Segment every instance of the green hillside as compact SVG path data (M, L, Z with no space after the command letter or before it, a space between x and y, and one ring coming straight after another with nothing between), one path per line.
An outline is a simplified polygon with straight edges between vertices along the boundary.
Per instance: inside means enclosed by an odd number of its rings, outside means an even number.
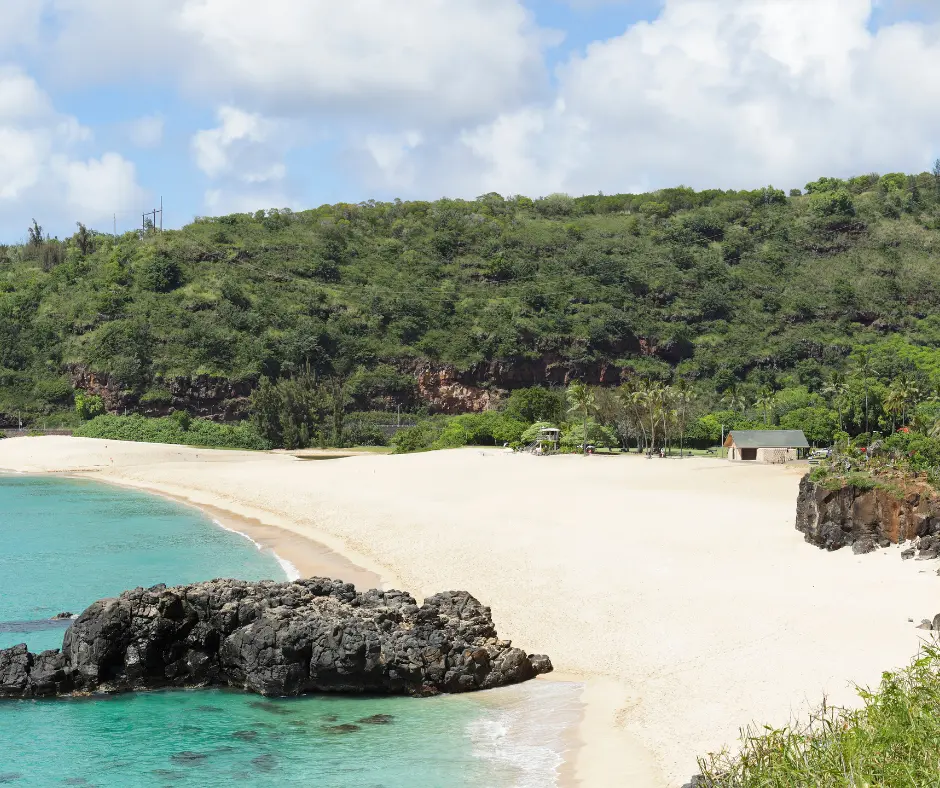
M527 198L488 194L474 201L449 200L325 206L305 212L271 211L198 220L180 230L113 237L82 229L68 240L48 239L34 226L27 245L0 247L0 414L36 420L74 411L74 369L105 376L123 391L123 407L168 401L167 380L208 374L252 390L261 377L286 378L304 373L347 380L354 409L416 409L423 405L414 385L414 370L426 362L454 365L463 382L486 389L557 384L573 379L616 384L622 380L689 381L701 409L738 409L761 422L760 393L777 392L773 417L811 407L837 412L850 432L862 430L862 386L869 395L872 423L888 418L880 403L899 379L924 394L940 383L940 181L933 174L891 175L811 182L803 195L776 190L696 192L682 187L641 195Z

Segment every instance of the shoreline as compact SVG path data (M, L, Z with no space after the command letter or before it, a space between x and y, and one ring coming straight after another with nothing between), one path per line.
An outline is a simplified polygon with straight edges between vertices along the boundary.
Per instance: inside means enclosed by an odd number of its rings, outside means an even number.
M197 501L190 495L155 484L111 477L96 470L84 470L76 472L48 472L0 468L0 473L21 476L49 476L87 480L155 495L197 511L216 526L245 538L259 550L270 550L288 576L288 580L320 576L352 583L360 590L375 588L387 590L398 586L374 569L366 569L356 563L353 557L285 526L281 520L270 513L260 511L258 517L249 516L244 509L218 497L213 503ZM611 738L603 732L609 722L608 691L613 683L573 674L554 672L514 687L519 688L535 682L564 683L579 686L577 722L567 721L560 733L563 746L559 754L562 760L556 771L558 788L574 788L604 784L607 772L591 767L596 760L593 748ZM641 763L650 763L647 753L628 737L623 737L627 752L641 753ZM622 760L614 751L605 755L605 764L612 757ZM297 577L291 578L288 567L296 571ZM640 777L644 774L642 770L634 775Z
M420 600L441 590L464 589L491 607L499 635L531 652L550 655L558 677L573 676L582 682L583 717L566 755L564 779L604 788L612 782L648 786L684 786L697 771L697 757L737 746L742 728L801 719L825 696L832 705L857 706L854 686L876 685L884 671L908 664L922 641L912 622L936 613L937 575L921 563L817 550L793 526L799 481L806 468L737 464L703 456L658 463L633 456L599 460L571 455L548 458L478 449L307 462L289 456L74 438L25 438L0 441L0 465L30 472L65 473L171 495L201 507L212 506L313 541ZM282 556L298 564L286 543L276 542ZM317 556L336 575L330 555ZM540 720L545 741L557 741ZM254 537L242 522L233 527Z

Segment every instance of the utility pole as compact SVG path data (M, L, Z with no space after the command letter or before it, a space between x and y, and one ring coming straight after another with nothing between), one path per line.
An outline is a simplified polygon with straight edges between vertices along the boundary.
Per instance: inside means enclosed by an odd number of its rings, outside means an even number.
M161 196L159 209L156 208L142 214L142 230L145 234L147 231L147 222L150 221L150 227L151 231L156 232L158 228L157 221L157 214L160 214L159 230L162 234L163 228L163 200Z
M117 213L113 214L113 233L116 238L117 233L116 232L116 214Z

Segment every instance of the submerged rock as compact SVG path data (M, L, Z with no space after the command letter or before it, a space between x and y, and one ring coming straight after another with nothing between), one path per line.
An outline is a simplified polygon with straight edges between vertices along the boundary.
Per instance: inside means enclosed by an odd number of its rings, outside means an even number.
M0 651L0 698L22 698L96 692L125 692L167 687L232 686L267 696L295 696L316 692L362 692L421 696L478 690L522 682L553 669L547 656L531 656L498 637L489 610L467 592L446 592L429 597L420 607L410 595L397 591L358 591L350 584L319 578L286 583L219 580L173 588L140 588L94 603L79 616L66 632L62 650L32 654L22 645ZM291 713L282 707L264 703L274 713Z
M254 757L250 762L258 771L272 771L276 768L277 764L276 756L269 753Z
M190 751L184 751L170 756L170 760L176 763L187 764L193 764L200 763L208 758L207 754Z
M360 730L360 726L348 723L331 726L327 726L323 727L323 730L332 734L343 734L356 732Z
M357 720L357 722L361 724L376 725L384 725L391 724L394 719L393 715L385 714L376 714Z

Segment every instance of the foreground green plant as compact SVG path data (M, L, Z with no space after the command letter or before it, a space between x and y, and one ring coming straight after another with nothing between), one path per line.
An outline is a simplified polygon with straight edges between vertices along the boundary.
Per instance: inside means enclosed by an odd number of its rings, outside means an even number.
M726 751L698 760L701 773L698 784L707 788L789 788L793 786L871 788L922 788L940 785L940 649L931 644L905 669L895 672L885 672L877 691L857 688L864 706L853 711L823 704L806 722L777 729L766 725L761 731L750 728L743 731L740 751L732 755Z

